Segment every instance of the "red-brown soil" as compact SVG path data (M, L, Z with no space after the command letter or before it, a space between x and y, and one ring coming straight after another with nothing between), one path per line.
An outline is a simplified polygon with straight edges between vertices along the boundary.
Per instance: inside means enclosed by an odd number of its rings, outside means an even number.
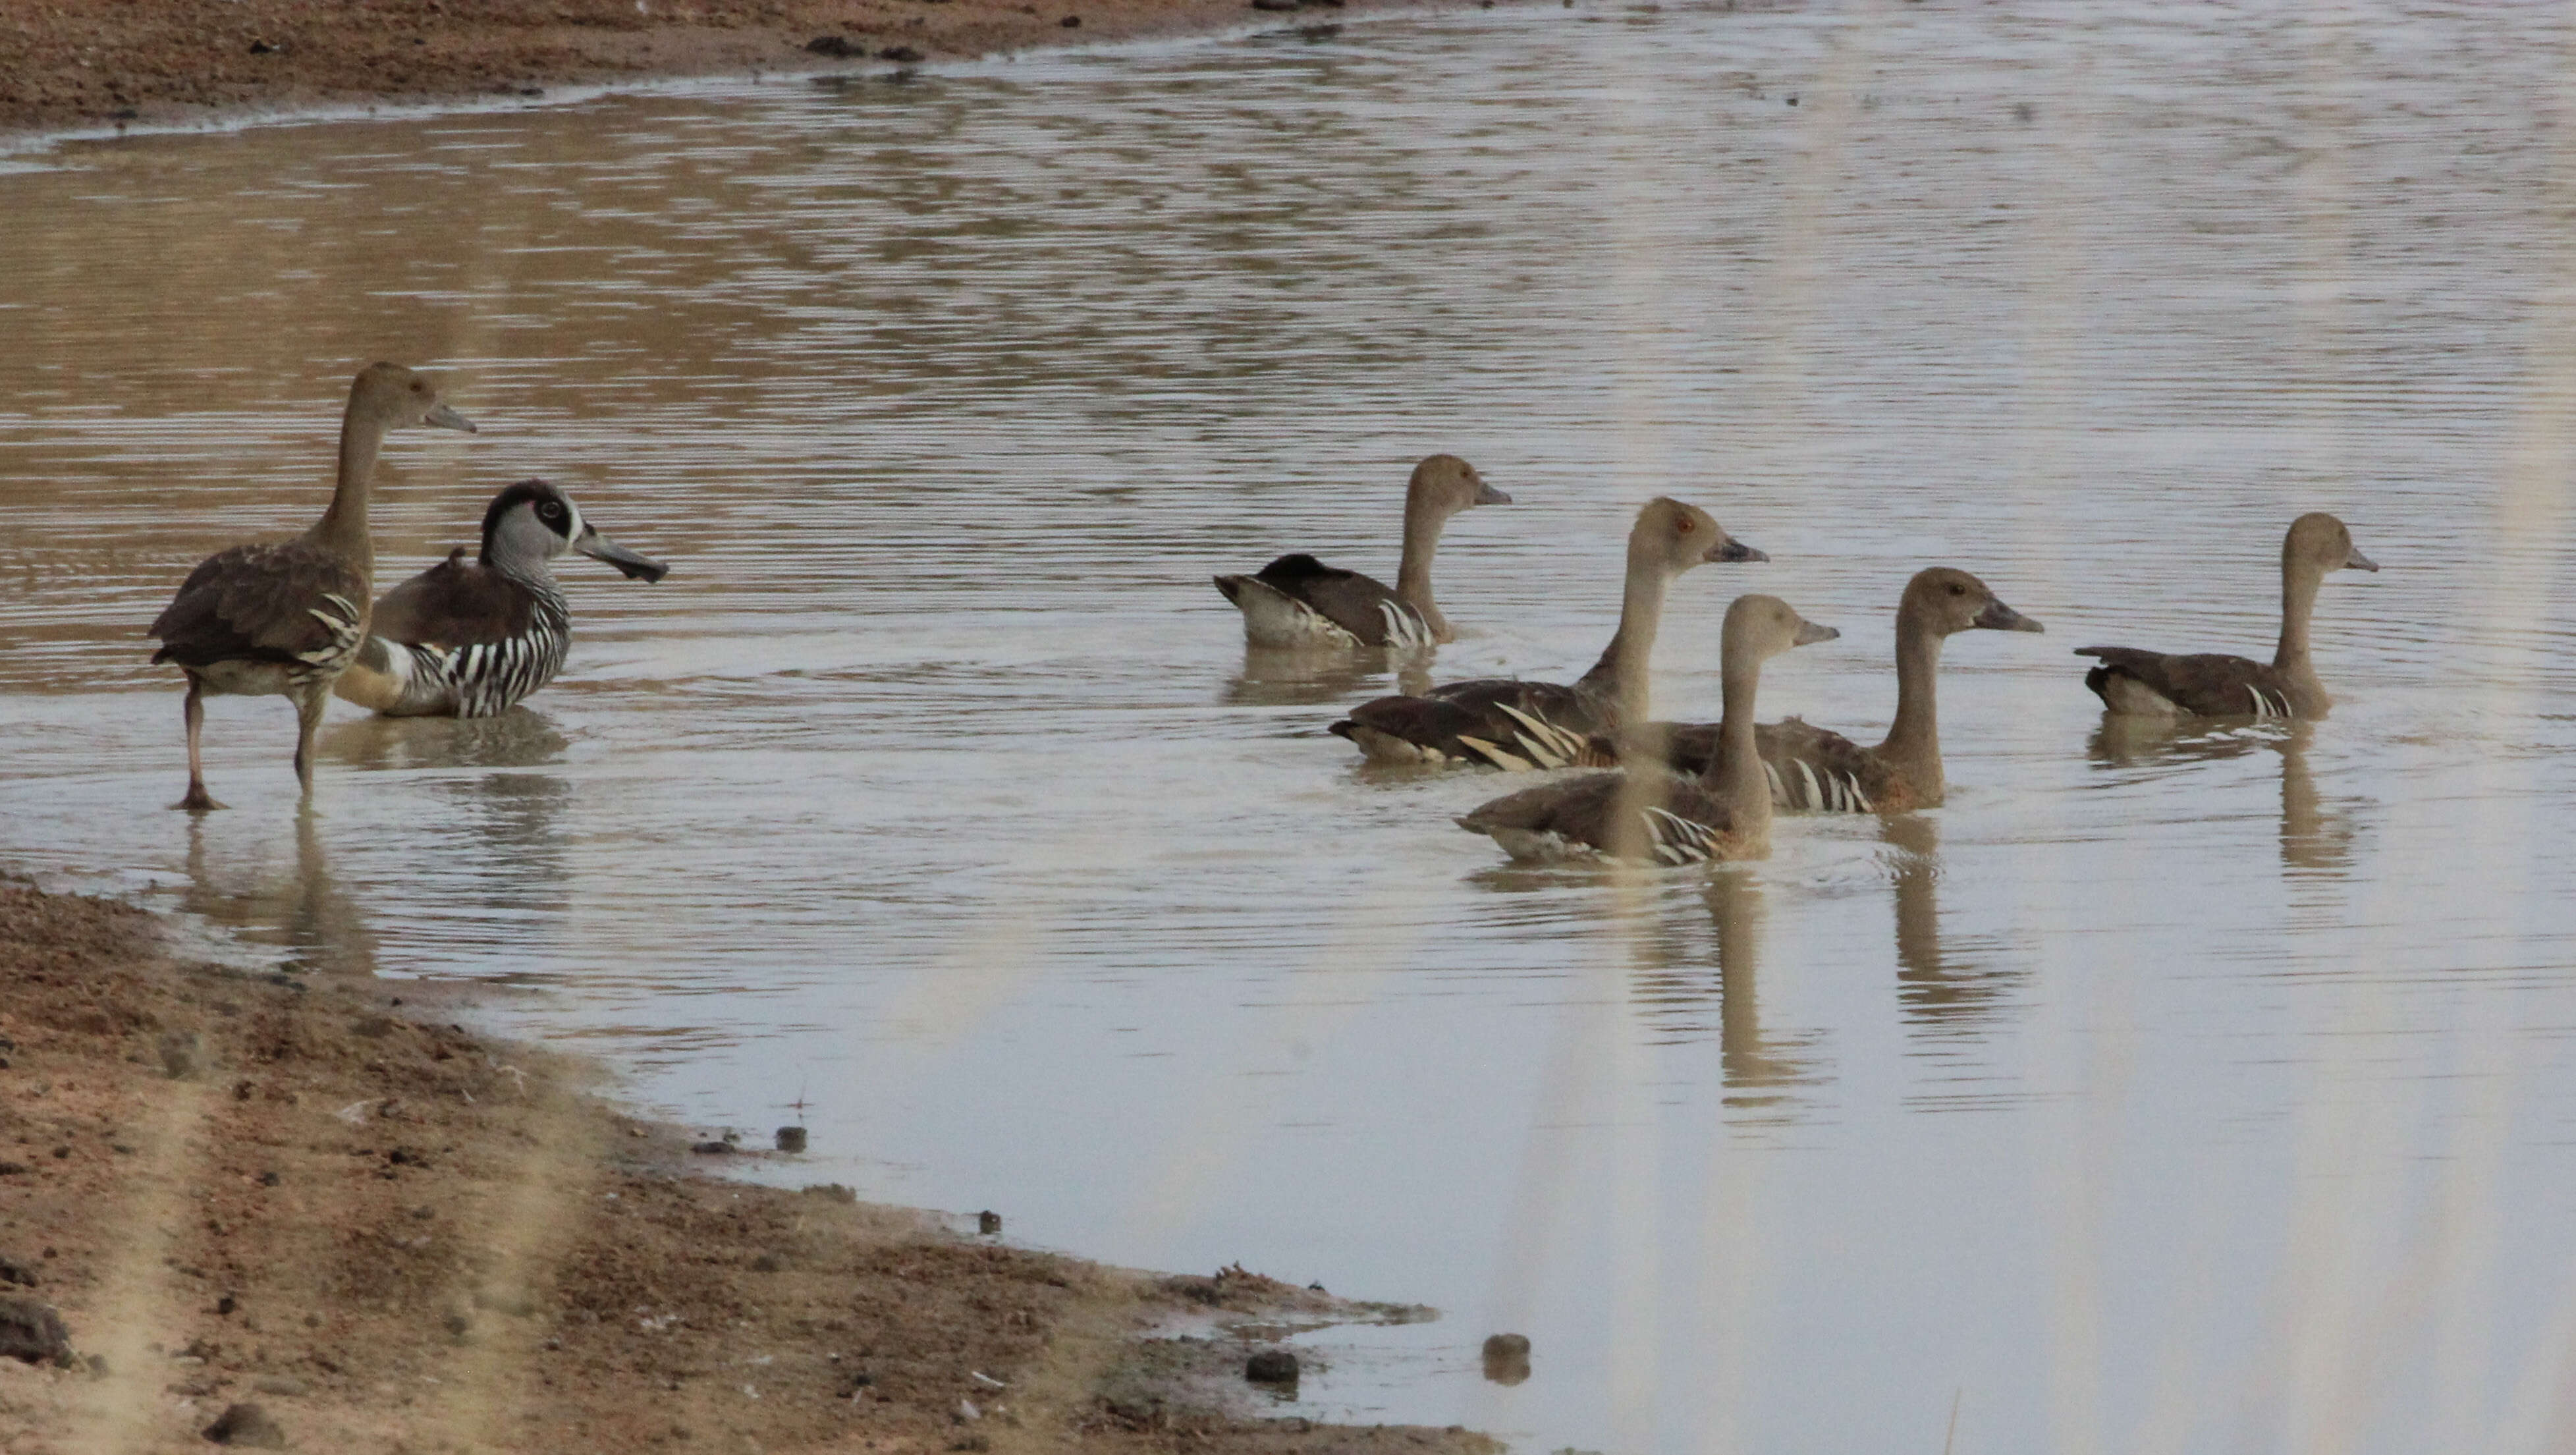
M293 1449L340 1452L589 1451L1493 1451L1492 1442L1457 1430L1313 1428L1213 1411L1194 1396L1239 1375L1246 1345L1139 1342L1180 1315L1213 1309L1338 1311L1332 1301L1232 1269L1216 1278L1160 1278L1014 1248L946 1228L929 1215L858 1203L840 1188L789 1191L697 1176L678 1132L629 1118L593 1092L584 1063L461 1030L409 985L244 973L171 956L156 918L125 906L0 883L0 1295L38 1300L60 1312L71 1347L51 1364L0 1359L0 1447L11 1455L204 1450L203 1430L237 1402L257 1403Z

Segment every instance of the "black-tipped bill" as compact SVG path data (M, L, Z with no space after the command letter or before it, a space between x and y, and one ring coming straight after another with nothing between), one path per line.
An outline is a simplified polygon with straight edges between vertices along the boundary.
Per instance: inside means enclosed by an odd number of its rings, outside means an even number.
M1841 634L1838 629L1802 620L1792 645L1803 646L1838 639Z
M586 529L581 537L572 547L575 551L610 564L629 578L655 582L667 574L669 568L664 564L623 547L595 529Z
M1979 628L2038 633L2044 632L2045 628L2039 621L2022 615L1996 598L1972 621L1972 626Z
M468 433L479 433L477 427L468 419L446 403L441 402L432 406L423 417L421 422L426 426L459 430Z
M2356 569L2375 572L2381 568L2356 547L2349 550L2346 560L2342 564L2345 569Z
M1706 559L1713 562L1766 562L1770 559L1765 552L1729 537L1712 549Z
M1478 480L1478 493L1474 503L1480 505L1513 504L1511 495Z

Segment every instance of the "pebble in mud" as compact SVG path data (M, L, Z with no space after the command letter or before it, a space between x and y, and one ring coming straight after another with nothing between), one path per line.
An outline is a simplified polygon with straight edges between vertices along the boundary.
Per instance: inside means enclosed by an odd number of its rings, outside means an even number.
M805 49L810 53L833 58L863 58L868 54L865 45L846 36L832 34L817 37L807 43Z
M193 1031L173 1030L164 1033L158 1040L157 1049L165 1074L173 1080L188 1080L197 1078L206 1068L206 1053L202 1034Z
M1250 1382L1275 1385L1295 1385L1299 1378L1299 1365L1295 1355L1284 1350L1260 1350L1248 1357L1245 1368L1245 1378Z
M888 61L901 65L911 65L920 63L925 58L924 53L910 46L896 46L877 51L877 59Z
M1512 1333L1500 1333L1488 1336L1482 1347L1483 1376L1489 1381L1505 1385L1516 1385L1526 1380L1531 1373L1530 1358L1531 1342L1526 1336Z
M235 1403L203 1431L204 1438L214 1443L256 1448L281 1449L286 1447L284 1431L257 1403Z
M0 1357L15 1358L31 1364L48 1363L68 1366L72 1358L67 1329L58 1312L51 1306L33 1298L14 1296L0 1299Z

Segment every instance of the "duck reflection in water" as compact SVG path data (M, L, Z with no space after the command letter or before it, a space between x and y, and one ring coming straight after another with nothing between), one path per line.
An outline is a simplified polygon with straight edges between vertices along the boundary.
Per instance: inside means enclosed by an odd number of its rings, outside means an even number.
M1785 1109L1794 1103L1787 1089L1822 1080L1816 1052L1821 1032L1764 1032L1758 1001L1758 981L1765 937L1766 895L1756 871L1747 867L1716 870L1703 896L1714 922L1719 986L1719 1040L1728 1106L1740 1109Z
M1913 1033L1946 1038L1979 1035L2011 1010L2011 993L2028 976L2024 970L1991 968L1977 952L1999 949L1991 940L1945 950L1938 893L1942 871L1938 820L1932 816L1910 814L1885 817L1879 828L1892 887L1899 1006Z
M1765 933L1766 903L1758 871L1746 866L1714 870L1701 897L1714 926L1715 977L1707 970L1707 951L1685 923L1667 914L1642 919L1631 941L1636 962L1634 993L1645 1020L1660 1044L1678 1044L1706 1037L1714 1015L1726 1105L1768 1121L1793 1121L1796 1102L1789 1089L1822 1080L1815 1051L1821 1032L1765 1033L1759 1006L1758 985Z
M555 922L571 908L571 873L561 824L576 795L572 783L559 773L527 771L560 763L570 743L545 714L520 706L486 718L372 716L342 724L327 739L330 751L355 766L384 772L419 774L428 780L410 791L428 794L434 804L409 831L416 853L405 891L432 888L444 902L476 906L479 922L496 935L510 933L511 926Z
M275 947L307 968L338 974L372 976L377 966L377 941L357 903L333 881L314 808L307 802L295 813L295 865L286 872L255 860L209 852L207 817L190 817L186 866L189 882L182 898L182 910L232 931L249 942Z
M1324 652L1246 646L1242 671L1228 679L1220 699L1224 705L1253 707L1342 706L1355 697L1382 693L1386 673L1392 668L1396 693L1417 694L1430 690L1433 680L1424 654L1381 650Z
M2340 877L2349 873L2360 825L2349 805L2328 805L2318 790L2307 758L2318 726L2303 720L2252 727L2194 728L2151 719L2107 715L2087 746L2094 763L2106 768L2130 768L2233 759L2268 751L2280 756L2279 856L2285 868L2297 873Z

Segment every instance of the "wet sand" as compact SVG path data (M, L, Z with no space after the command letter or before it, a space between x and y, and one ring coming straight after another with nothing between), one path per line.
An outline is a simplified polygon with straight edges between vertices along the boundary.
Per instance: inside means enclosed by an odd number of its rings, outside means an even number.
M628 1118L591 1090L598 1072L581 1061L468 1033L425 986L246 973L174 957L157 918L120 904L0 885L0 1299L32 1299L59 1311L70 1345L46 1362L0 1358L0 1443L13 1455L97 1448L187 1450L236 1403L256 1403L293 1448L358 1451L518 1449L1276 1451L1499 1449L1465 1431L1336 1428L1254 1418L1259 1398L1238 1377L1250 1344L1229 1336L1152 1338L1184 1319L1364 1316L1361 1307L1243 1272L1166 1279L1008 1247L919 1212L860 1203L841 1188L776 1189L700 1176L685 1133Z
M408 0L396 5L351 6L326 0L165 0L147 6L101 0L64 0L0 13L0 134L132 124L164 126L323 106L539 95L548 87L701 76L849 70L999 54L1045 46L1212 32L1267 18L1244 0L622 0ZM1339 12L1338 0L1306 0L1301 11Z

